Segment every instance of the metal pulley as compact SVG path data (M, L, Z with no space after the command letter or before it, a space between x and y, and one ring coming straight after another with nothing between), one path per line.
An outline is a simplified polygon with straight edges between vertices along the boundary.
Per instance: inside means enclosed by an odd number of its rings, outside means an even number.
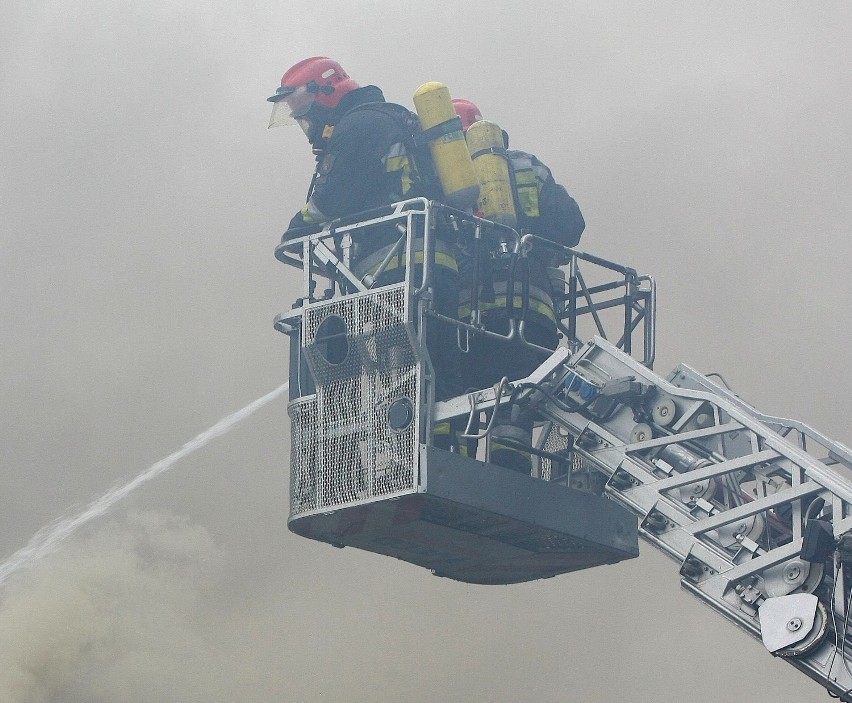
M633 443L641 442L649 440L653 438L652 428L647 423L640 423L635 425L630 436L630 442Z
M676 406L674 400L669 397L663 397L657 399L651 407L651 415L654 422L663 427L667 427L674 421L676 413Z
M758 612L762 639L767 650L783 657L793 657L806 655L815 649L822 641L827 633L829 620L827 610L814 594L795 594L766 599L760 606Z
M694 483L683 486L678 489L683 502L687 504L691 504L700 499L708 499L715 494L716 488L716 483L714 478L709 478Z
M766 522L762 515L756 514L735 522L724 525L708 533L708 536L714 539L718 544L726 549L736 547L739 543L738 537L742 536L754 541L758 540L764 531ZM787 593L775 593L769 595L784 595Z
M764 592L771 597L778 597L788 595L795 592L802 593L812 593L822 581L824 570L824 564L812 564L802 558L795 558L764 570L762 575Z

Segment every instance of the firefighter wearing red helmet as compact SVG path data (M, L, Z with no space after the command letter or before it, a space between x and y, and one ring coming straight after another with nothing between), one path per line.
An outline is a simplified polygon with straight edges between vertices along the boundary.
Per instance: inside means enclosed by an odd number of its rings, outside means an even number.
M479 294L481 319L486 330L507 335L511 328L509 310L514 309L517 325L523 308L524 339L540 347L555 349L559 339L555 303L564 292L564 277L560 279L559 262L550 250L533 248L524 259L489 257L479 265L487 290ZM556 183L549 168L532 154L508 148L508 134L503 130L505 153L510 165L510 177L520 233L531 233L567 247L576 246L586 225L577 204L564 187ZM465 385L481 389L496 384L504 376L513 381L528 376L546 358L543 353L525 345L517 338L508 343L507 353L495 353L494 341L481 335L472 337L469 352L463 357L462 376ZM493 463L525 473L531 470L531 455L518 449L515 443L530 444L532 437L532 420L522 416L510 419L508 410L500 413L491 434L489 459ZM454 99L453 103L465 131L474 123L483 119L480 109L468 99ZM470 277L463 275L461 299L459 317L464 320L470 313ZM521 294L526 286L528 293L525 307ZM501 437L515 441L502 444ZM507 304L511 296L513 304Z
M381 90L372 85L362 87L352 80L338 62L326 57L312 57L295 64L283 75L280 86L268 100L274 104L270 127L286 124L300 124L317 156L317 165L305 206L292 219L283 239L289 239L331 220L369 210L413 197L435 197L418 174L414 161L406 146L409 135L405 120L418 119L407 108L386 101ZM427 336L427 344L436 369L436 399L442 400L458 394L461 389L455 327L439 323ZM433 278L436 310L444 315L455 316L458 304L458 271L453 243L437 241ZM367 234L353 236L353 269L360 278L372 273L370 267L377 268L400 236L394 225L374 228ZM405 271L401 259L386 266L374 285L384 285L403 280Z
M454 108L461 121L462 128L465 133L473 123L483 119L482 115L478 107L470 101L465 99L456 98L451 101Z
M288 233L303 227L315 225L408 198L435 194L427 192L405 147L407 135L403 120L413 114L405 108L386 101L381 90L373 85L360 87L335 60L325 57L312 57L299 62L287 70L276 93L266 99L274 104L269 127L298 123L312 146L317 159L317 167L306 204L291 221Z

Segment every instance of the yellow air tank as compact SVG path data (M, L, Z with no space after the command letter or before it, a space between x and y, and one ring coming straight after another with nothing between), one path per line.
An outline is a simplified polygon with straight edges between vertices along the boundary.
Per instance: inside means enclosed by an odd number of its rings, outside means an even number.
M517 227L517 217L514 202L509 170L510 166L504 145L502 129L496 124L483 119L472 124L466 132L466 140L478 179L480 188L478 207L484 218L513 228Z
M465 140L460 121L453 107L448 88L440 82L428 82L419 87L412 98L418 115L447 204L458 209L468 210L476 207L479 194L478 181Z

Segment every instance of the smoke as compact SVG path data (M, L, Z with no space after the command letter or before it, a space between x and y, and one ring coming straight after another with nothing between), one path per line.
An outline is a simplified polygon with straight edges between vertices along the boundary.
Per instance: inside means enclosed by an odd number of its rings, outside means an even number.
M220 421L124 485L112 489L81 512L44 528L24 547L0 565L0 587L5 587L0 605L0 703L69 703L258 700L250 691L268 678L259 675L257 661L263 660L259 652L249 657L241 643L263 641L257 637L257 623L240 612L220 569L222 556L205 529L184 518L156 512L134 512L93 529L92 524L137 488L171 468L178 460L202 447L287 390L287 383ZM21 570L16 581L8 579Z
M315 583L288 584L277 581L265 589L248 583L233 569L240 556L220 545L204 528L183 517L164 512L132 510L85 526L56 550L10 580L0 595L0 703L266 703L307 700L375 700L376 676L409 694L418 681L402 674L395 661L376 654L406 650L408 639L421 634L422 618L410 604L405 610L410 616L388 618L376 628L363 608L376 593L357 592L341 599L351 611L342 622L333 610L318 610L310 599L330 596L329 590ZM316 675L317 662L335 661L341 680ZM377 574L377 586L388 587Z
M247 616L245 598L231 592L226 555L203 528L182 517L159 512L132 512L99 525L98 529L87 528L6 587L0 606L0 698L3 703L126 703L251 702L279 700L286 688L279 679L283 666L268 649L268 620ZM251 603L263 611L263 603Z
M82 512L74 516L65 518L39 531L24 548L19 550L0 565L0 587L4 584L10 575L21 569L31 565L51 552L83 526L111 510L114 505L140 487L171 468L176 462L204 446L213 439L225 434L237 424L280 395L289 388L289 381L241 409L224 418L207 430L201 433L164 459L159 461L125 484L112 489L93 502Z
M204 528L190 525L187 520L164 514L146 512L129 514L123 521L111 521L98 531L69 541L65 549L48 557L6 591L0 609L0 700L27 703L126 701L130 703L182 699L176 691L181 683L192 690L183 700L213 700L228 688L213 664L219 654L206 634L209 612L202 592L213 578L221 556Z

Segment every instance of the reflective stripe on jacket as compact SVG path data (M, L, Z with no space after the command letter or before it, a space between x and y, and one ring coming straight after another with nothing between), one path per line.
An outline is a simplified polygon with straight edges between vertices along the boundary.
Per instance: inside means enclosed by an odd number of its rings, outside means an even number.
M565 188L555 181L549 168L531 154L516 150L508 150L508 155L512 166L516 189L519 221L518 225L521 230L539 236L566 247L573 247L578 243L585 228L585 221L576 202L570 195Z

